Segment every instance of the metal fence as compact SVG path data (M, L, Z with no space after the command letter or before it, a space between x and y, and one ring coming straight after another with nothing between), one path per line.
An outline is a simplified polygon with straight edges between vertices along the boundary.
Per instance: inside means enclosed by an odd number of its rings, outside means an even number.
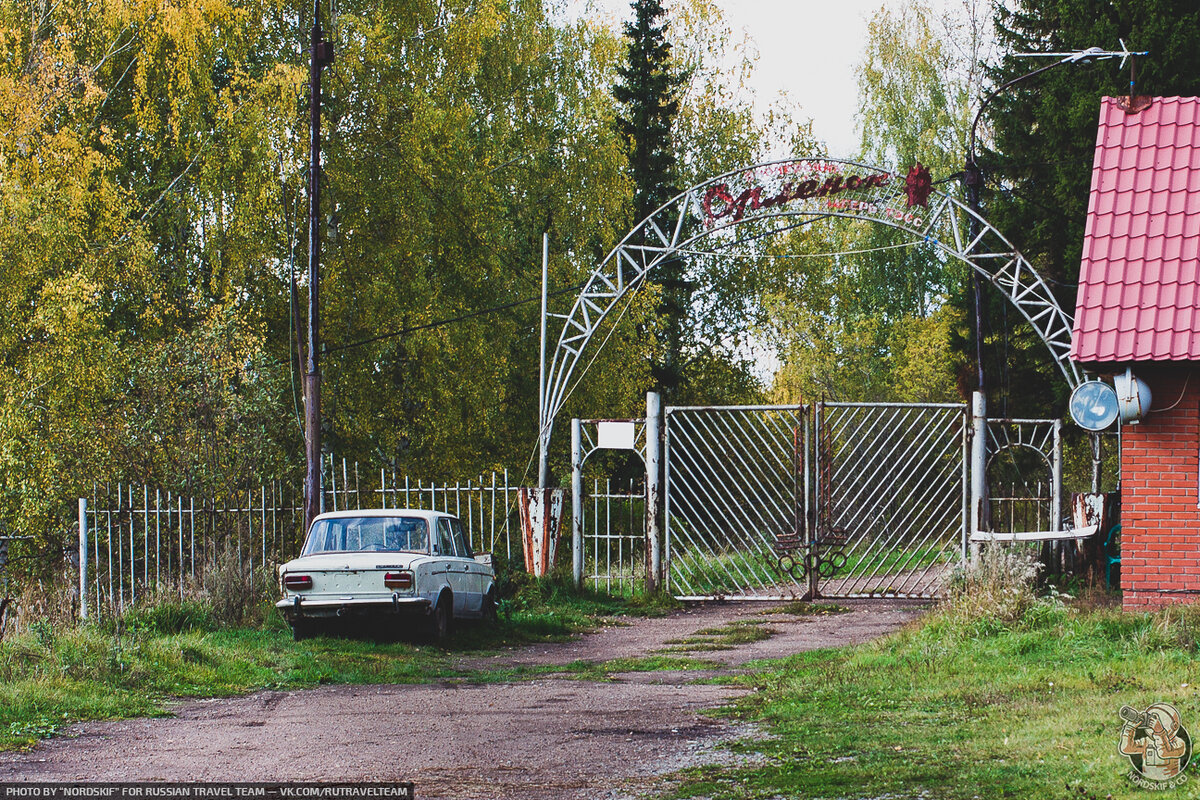
M252 571L273 566L297 555L302 545L303 495L285 483L276 481L216 498L184 497L143 485L124 484L96 486L91 497L80 499L80 524L86 536L86 552L79 552L82 598L88 613L102 615L118 613L151 594L172 593L182 597L203 582L204 573L221 559L235 559L239 567ZM325 466L324 511L378 507L441 510L461 518L474 549L521 558L520 529L516 505L518 489L506 471L454 483L424 482L383 470L366 472L350 461L330 459Z
M781 549L781 542L803 544L807 539L807 509L804 458L809 427L805 406L741 406L737 407L667 407L666 412L666 557L668 586L675 595L686 597L772 597L805 592L783 563L792 551Z
M583 543L585 568L584 577L594 588L617 594L628 594L645 582L646 569L645 492L634 480L617 482L606 480L593 479L591 489L584 499L584 530Z
M958 404L832 403L817 405L814 453L817 503L815 541L819 544L818 593L827 596L890 596L935 597L942 594L950 569L965 553L967 530L967 419L965 406Z
M1054 524L1052 505L1057 499L1048 480L1021 483L1011 482L1001 484L993 483L989 486L989 496L990 512L989 516L990 530L999 533L1018 533L1026 531L1050 531Z

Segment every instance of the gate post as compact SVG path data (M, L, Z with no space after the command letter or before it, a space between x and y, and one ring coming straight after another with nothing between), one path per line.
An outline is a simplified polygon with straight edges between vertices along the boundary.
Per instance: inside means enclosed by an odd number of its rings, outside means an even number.
M1059 531L1063 530L1062 517L1063 484L1062 473L1063 446L1062 441L1062 419L1055 419L1053 429L1052 482L1052 504L1050 512L1050 530Z
M79 527L78 546L79 565L78 570L80 613L81 620L88 620L88 609L87 587L88 577L87 561L89 540L89 534L87 520L87 498L78 498L78 523Z
M986 395L979 390L972 393L972 419L970 517L972 534L984 530L987 524L986 515L987 489L986 477L987 459L987 410ZM973 554L977 548L972 548Z
M662 471L661 459L662 445L662 414L661 395L656 392L648 392L646 398L646 527L647 549L647 592L652 593L657 591L661 569L661 495L660 478Z
M572 503L571 518L573 577L576 588L582 588L584 563L583 526L582 447L582 425L580 419L573 417L571 427L571 467Z

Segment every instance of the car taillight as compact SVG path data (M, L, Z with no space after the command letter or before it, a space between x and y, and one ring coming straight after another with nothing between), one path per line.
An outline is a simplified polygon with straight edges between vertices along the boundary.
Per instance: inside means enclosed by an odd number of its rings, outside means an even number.
M412 588L413 582L413 576L411 572L396 572L392 573L385 573L384 578L385 586L389 588L405 590Z
M296 591L312 589L313 585L313 581L311 576L307 575L289 574L285 574L283 578L283 585L285 589Z

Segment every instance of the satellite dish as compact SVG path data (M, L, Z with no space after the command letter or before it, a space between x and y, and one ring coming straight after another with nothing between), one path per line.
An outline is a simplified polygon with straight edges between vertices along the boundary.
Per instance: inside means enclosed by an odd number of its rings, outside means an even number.
M1072 418L1082 429L1094 432L1102 431L1110 427L1116 420L1120 412L1117 391L1112 387L1098 380L1081 383L1073 392L1069 401L1069 411Z
M1114 376L1114 385L1117 398L1120 417L1123 424L1136 424L1149 412L1151 404L1151 391L1145 382L1133 375L1131 369L1127 369L1125 373Z

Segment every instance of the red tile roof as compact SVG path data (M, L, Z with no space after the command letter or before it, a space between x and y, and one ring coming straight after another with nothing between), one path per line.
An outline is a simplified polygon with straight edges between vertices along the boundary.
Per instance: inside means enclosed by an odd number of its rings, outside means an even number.
M1200 360L1200 98L1156 97L1148 109L1128 115L1113 97L1102 101L1075 316L1071 357L1082 362Z

